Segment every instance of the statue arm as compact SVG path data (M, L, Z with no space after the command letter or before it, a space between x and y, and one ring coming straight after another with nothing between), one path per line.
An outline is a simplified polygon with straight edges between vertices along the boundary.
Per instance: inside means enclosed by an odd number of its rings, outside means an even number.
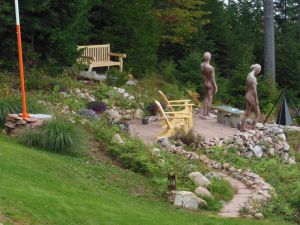
M255 92L255 102L258 107L259 104L257 92L257 87L256 83L252 83L254 92Z
M217 92L218 88L217 90L217 85L215 79L215 71L213 67L212 70L212 77L214 89L216 94Z

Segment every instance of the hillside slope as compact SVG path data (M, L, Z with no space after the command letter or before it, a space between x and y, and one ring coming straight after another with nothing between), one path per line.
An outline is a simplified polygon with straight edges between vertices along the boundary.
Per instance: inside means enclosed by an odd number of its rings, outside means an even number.
M0 135L0 223L7 224L52 224L69 225L74 224L95 225L141 225L168 224L172 225L221 224L242 224L246 225L265 224L277 224L272 222L238 219L228 219L220 218L214 215L206 215L202 212L190 212L172 207L166 202L160 201L154 197L155 188L151 188L151 181L144 177L122 169L103 163L87 163L87 159L63 156L24 147L13 140Z

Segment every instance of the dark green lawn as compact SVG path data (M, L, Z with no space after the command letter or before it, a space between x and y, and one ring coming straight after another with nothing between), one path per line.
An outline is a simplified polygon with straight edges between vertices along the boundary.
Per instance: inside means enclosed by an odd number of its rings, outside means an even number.
M9 217L11 221L16 221L22 224L59 224L70 225L74 224L87 225L113 225L184 225L205 224L213 225L226 224L230 225L280 224L285 224L281 222L260 221L239 219L228 219L220 218L214 215L209 215L205 212L190 212L180 209L176 209L166 202L159 200L155 200L150 180L142 176L105 164L88 164L85 159L57 155L24 147L5 137L0 135L0 215L0 223L13 224L2 221L4 216Z

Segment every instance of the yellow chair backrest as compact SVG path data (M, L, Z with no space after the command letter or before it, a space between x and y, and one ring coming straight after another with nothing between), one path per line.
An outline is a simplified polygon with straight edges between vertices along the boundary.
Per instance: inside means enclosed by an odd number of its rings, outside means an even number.
M164 119L166 123L166 125L169 127L167 128L171 128L170 122L161 105L160 102L159 102L155 100L155 101L156 106L157 104L158 110L160 114Z
M159 90L160 91L158 91L164 104L171 110L169 111L174 111L174 110L170 103L168 99L163 92Z

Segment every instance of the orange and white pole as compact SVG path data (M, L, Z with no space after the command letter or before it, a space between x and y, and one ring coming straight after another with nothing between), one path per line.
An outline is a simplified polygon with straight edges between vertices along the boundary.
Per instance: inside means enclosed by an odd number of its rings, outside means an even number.
M15 5L16 23L16 30L17 34L18 50L19 60L20 78L21 89L22 101L22 118L28 118L28 115L26 105L25 83L24 73L23 60L22 46L21 35L20 22L19 11L19 7L18 0L15 0Z

